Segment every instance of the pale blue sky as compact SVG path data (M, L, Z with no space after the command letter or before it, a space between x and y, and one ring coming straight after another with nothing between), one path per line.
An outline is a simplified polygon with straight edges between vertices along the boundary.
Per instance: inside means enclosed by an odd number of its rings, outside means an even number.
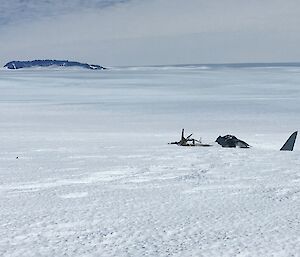
M11 60L20 60L47 58L65 59L83 61L109 66L118 65L136 65L159 64L194 63L255 62L271 62L300 61L300 28L300 0L254 0L250 1L240 0L109 0L0 0L0 60L1 64Z

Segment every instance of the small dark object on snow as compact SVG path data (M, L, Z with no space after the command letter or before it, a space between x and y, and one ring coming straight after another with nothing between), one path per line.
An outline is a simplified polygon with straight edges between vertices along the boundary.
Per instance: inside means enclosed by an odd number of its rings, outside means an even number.
M19 159L18 155L16 158L17 159Z
M297 136L298 131L295 131L288 139L285 143L280 150L281 151L293 151L293 150Z
M224 136L219 136L215 141L223 147L233 148L237 147L244 148L249 148L250 146L250 145L243 141L239 139L232 135L228 135Z

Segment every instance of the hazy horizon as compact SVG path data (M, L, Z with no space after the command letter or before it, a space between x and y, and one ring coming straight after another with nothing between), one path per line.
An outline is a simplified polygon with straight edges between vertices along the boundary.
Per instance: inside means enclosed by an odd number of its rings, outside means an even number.
M287 61L279 62L265 62L261 61L263 62L239 62L211 63L180 63L158 64L152 64L130 65L116 65L106 66L106 68L113 67L111 68L117 67L115 68L121 67L119 68L142 67L162 67L166 66L175 67L196 66L201 67L201 66L206 67L204 66L220 67L224 66L225 67L238 67L236 68L243 67L268 67L272 66L277 67L300 67L300 61L291 62ZM41 60L53 60L62 61L60 60L69 61L78 61L74 59L55 59L47 58L45 59L41 59L19 60L11 60L8 62L1 64L0 68L3 68L4 65L10 62L19 61L24 62L28 61ZM83 61L80 63L87 63L91 65L96 65L100 63L90 63ZM47 67L44 68L47 69Z

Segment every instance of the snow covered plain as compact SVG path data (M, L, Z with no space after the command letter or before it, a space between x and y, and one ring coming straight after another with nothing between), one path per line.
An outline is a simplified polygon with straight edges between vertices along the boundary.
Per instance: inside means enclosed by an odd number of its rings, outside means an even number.
M158 67L154 68L133 68L102 71L50 70L36 70L0 71L0 256L300 256L300 147L296 142L295 152L279 152L280 148L291 133L300 128L300 67L256 68L211 68ZM166 144L171 141L178 140L183 127L205 142L213 142L218 135L233 134L252 145L252 149L226 149L216 146L209 148L186 148Z

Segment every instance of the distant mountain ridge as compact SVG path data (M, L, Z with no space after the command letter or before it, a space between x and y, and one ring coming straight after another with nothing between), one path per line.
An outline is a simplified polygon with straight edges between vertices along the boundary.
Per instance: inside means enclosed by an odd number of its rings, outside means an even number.
M45 59L47 60L43 60L23 61L11 61L4 65L5 68L10 69L18 69L36 67L49 67L53 66L62 67L79 67L87 69L96 70L102 70L106 69L105 67L98 65L83 63L78 62L74 61L62 60L55 60Z

